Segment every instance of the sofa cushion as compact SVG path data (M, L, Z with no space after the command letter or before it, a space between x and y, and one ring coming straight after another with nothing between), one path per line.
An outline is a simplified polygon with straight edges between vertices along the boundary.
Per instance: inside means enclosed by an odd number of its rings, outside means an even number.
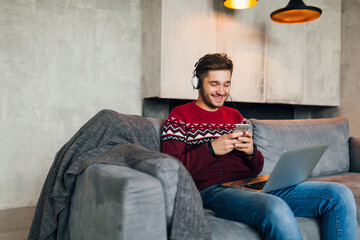
M160 142L162 131L163 126L165 122L165 119L155 118L147 118L147 120L149 120L153 125L155 129L156 133L156 134L158 137L159 146L161 145ZM159 152L160 150L160 146L158 150Z
M215 240L231 239L244 240L259 240L264 239L263 235L253 227L249 225L244 223L227 220L215 217L211 211L206 210L206 215L210 223L212 230L212 239ZM320 229L320 221L314 218L310 218L296 217L299 225L300 231L304 240L321 240Z
M270 174L277 162L280 156L284 150L319 144L330 143L328 148L310 176L318 176L334 174L347 171L349 170L349 149L348 145L349 133L348 121L343 118L329 118L327 119L315 119L293 120L264 120L250 119L253 129L253 139L264 156L265 161L263 170L260 174Z

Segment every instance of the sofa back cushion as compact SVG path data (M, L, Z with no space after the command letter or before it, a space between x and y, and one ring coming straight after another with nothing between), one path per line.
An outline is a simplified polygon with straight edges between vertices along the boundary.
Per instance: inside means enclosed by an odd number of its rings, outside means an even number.
M250 119L253 130L253 139L259 149L262 153L265 160L264 167L261 174L270 174L277 162L280 156L284 150L319 144L330 143L328 148L310 176L322 176L349 171L349 149L348 145L349 133L348 121L343 118L329 118L327 119L315 119L293 120L264 120Z
M160 142L161 140L162 129L165 122L165 119L155 118L149 118L148 116L147 120L149 120L153 125L155 129L156 133L158 136L158 138L156 138L159 142L159 146L161 146ZM160 148L157 150L160 151Z

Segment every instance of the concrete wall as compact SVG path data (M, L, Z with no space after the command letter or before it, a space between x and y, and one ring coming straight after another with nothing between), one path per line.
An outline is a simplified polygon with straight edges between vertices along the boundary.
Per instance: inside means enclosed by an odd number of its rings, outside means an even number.
M342 52L341 59L341 67L340 106L339 111L340 115L349 119L350 127L350 135L360 137L360 60L360 23L359 25L360 17L360 2L357 0L342 0L342 29L341 48Z
M141 0L16 0L2 0L0 6L0 132L0 209L32 205L36 204L44 180L56 153L85 122L100 110L106 108L125 113L142 114L141 65Z

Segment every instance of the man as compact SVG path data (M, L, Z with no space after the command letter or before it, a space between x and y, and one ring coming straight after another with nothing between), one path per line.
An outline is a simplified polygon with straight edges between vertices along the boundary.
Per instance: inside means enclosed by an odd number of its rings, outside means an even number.
M320 217L322 224L322 235L324 239L357 239L356 208L354 198L351 191L345 186L333 183L307 182L283 189L274 191L267 194L223 186L222 183L256 176L261 172L264 162L264 158L253 142L251 132L233 132L235 124L245 122L241 114L234 109L223 106L230 93L231 79L233 68L232 61L224 54L207 54L195 64L193 86L198 89L198 96L197 100L175 108L169 115L163 129L161 151L168 154L180 160L190 173L201 194L205 208L212 210L218 217L246 223L255 227L263 233L267 239L302 239L295 217Z

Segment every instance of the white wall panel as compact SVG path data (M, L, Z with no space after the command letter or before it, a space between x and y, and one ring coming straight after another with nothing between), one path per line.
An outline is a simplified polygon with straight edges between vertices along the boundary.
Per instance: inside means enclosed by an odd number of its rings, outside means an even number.
M194 63L202 56L207 53L218 52L225 52L231 57L234 63L234 68L232 88L232 97L234 101L247 102L282 103L306 105L326 105L335 106L339 105L340 60L340 28L341 1L335 0L315 0L308 4L322 8L324 12L320 19L308 23L298 24L282 24L274 23L270 18L271 11L285 7L287 3L282 0L260 1L257 6L244 10L231 10L224 7L221 1L204 1L188 0L184 1L168 0L162 2L162 12L156 16L161 19L161 38L160 71L158 75L160 79L160 89L157 97L168 98L193 99L197 97L197 91L191 91L190 80ZM156 30L153 34L160 34ZM153 88L159 88L156 84ZM152 81L148 78L147 83ZM146 97L155 96L150 94Z
M292 25L279 24L271 22L267 22L266 28L265 65L265 102L276 103L286 103L301 104L303 99L304 83L306 52L306 25L302 24Z
M230 10L224 8L221 1L219 1L218 12L219 23L218 28L218 51L228 53L234 64L231 93L234 101L251 102L264 102L264 96L263 85L264 83L264 62L265 40L265 26L264 21L266 17L262 12L262 8L258 8L254 7L246 10Z
M192 91L191 79L194 65L200 57L210 52L216 52L217 36L217 17L214 13L214 7L212 1L185 0L181 1L171 0L163 1L162 28L162 45L161 49L162 55L161 64L162 68L161 75L161 93L159 97L168 98L191 99L197 97L197 91Z
M337 0L316 0L311 3L322 7L323 12L322 16L311 24L307 24L307 47L306 70L306 75L304 80L305 86L305 93L303 103L309 105L327 105L340 106L340 71L341 39L341 1Z

